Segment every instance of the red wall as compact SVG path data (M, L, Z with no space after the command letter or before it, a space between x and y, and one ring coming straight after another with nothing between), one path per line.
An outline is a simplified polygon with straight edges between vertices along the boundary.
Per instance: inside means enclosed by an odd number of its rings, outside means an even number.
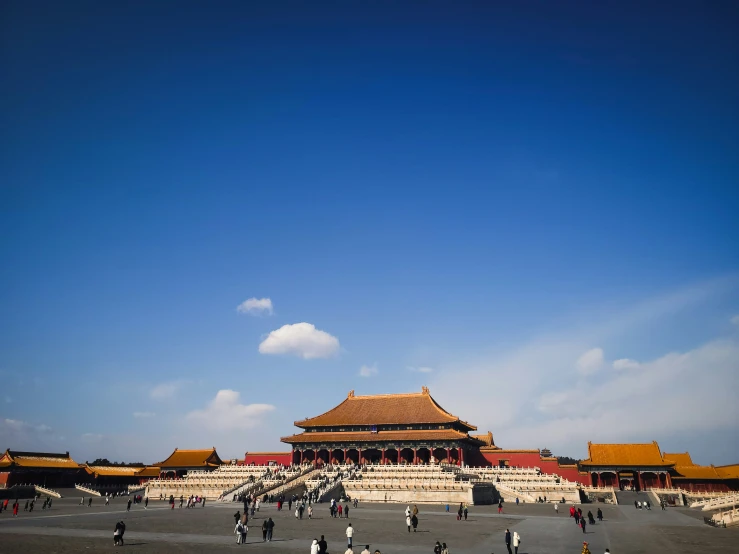
M263 453L257 452L251 453L247 452L245 455L244 462L245 465L268 465L270 462L274 462L279 465L283 465L287 466L292 464L292 452L272 453Z
M480 455L484 458L488 465L492 465L496 466L500 465L500 460L507 460L510 467L539 467L543 473L554 474L573 482L578 482L585 485L591 485L590 474L580 474L576 467L561 467L556 460L550 460L542 459L538 452L510 452L504 451L480 452Z
M0 474L0 485L6 485L8 482L10 476L10 472L3 472L1 473Z

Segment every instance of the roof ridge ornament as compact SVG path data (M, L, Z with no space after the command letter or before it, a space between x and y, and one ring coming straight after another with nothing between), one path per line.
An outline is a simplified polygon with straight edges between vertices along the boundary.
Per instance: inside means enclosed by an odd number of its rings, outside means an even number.
M348 394L348 398L352 398L355 397L355 392L354 390L350 390Z
M423 394L428 395L430 394L429 389L427 386L422 386L422 392Z

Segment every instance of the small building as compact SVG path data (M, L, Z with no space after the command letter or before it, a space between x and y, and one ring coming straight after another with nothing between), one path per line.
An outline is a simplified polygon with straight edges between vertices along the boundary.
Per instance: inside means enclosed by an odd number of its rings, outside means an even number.
M589 474L593 486L604 486L624 489L633 488L637 490L643 490L647 488L671 488L675 462L664 458L656 441L650 443L614 444L595 444L589 441L588 446L589 458L580 462L580 467Z
M723 492L731 490L739 490L739 465L723 466L701 466L694 463L689 453L664 453L662 457L675 463L674 470L671 475L674 486L693 492Z
M352 390L342 403L321 415L295 422L304 432L280 439L293 446L293 464L311 460L318 464L351 462L358 463L401 464L419 464L440 463L463 464L466 456L484 443L468 433L476 427L447 412L431 397L427 387L423 387L421 393L356 396Z
M161 477L175 477L182 476L193 470L211 471L224 464L217 452L215 447L208 449L188 450L175 448L174 452L165 460L153 465L159 468Z
M160 468L153 466L95 466L85 465L84 468L89 477L86 482L97 490L104 490L108 489L117 490L125 488L131 485L140 485L145 483L151 479L158 478L160 474Z
M60 488L73 487L75 483L80 482L85 476L84 468L70 457L69 452L57 453L14 451L8 449L0 458L0 486L11 487L15 485L30 484L53 488Z

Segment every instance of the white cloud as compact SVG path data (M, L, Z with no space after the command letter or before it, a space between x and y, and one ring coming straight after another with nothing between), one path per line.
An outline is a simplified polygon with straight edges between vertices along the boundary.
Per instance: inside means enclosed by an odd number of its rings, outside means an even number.
M579 372L584 375L591 375L601 369L604 363L604 354L602 348L592 348L581 355L578 359L576 365Z
M735 399L739 384L739 337L715 340L674 353L651 355L651 361L644 359L643 330L651 329L666 317L672 321L703 300L723 294L727 288L718 280L713 292L688 289L689 293L672 294L614 313L577 315L584 324L568 328L558 323L557 331L533 338L512 348L502 348L470 359L458 354L450 364L437 362L428 387L444 408L485 430L494 431L497 444L505 448L534 448L546 446L564 455L586 456L587 442L636 442L657 440L680 451L691 450L706 451L706 445L722 452L723 461L708 457L703 463L730 463L739 453L739 446L728 447L723 437L739 433L739 404ZM597 373L598 379L585 379L573 362L595 344L626 353L633 343L639 355L621 360L639 360L639 371L613 371ZM595 367L602 358L602 353L586 356L587 368ZM703 411L706 402L721 408ZM628 364L622 361L615 365L623 367ZM692 318L692 311L683 315Z
M431 373L435 370L433 368L424 366L418 367L408 366L410 367L407 367L408 371L420 373Z
M734 316L730 319L730 322L735 325L739 326L739 314Z
M313 324L303 322L285 325L280 328L269 333L259 346L259 352L263 354L286 354L300 357L304 359L327 358L334 356L338 353L340 346L338 339L326 332L316 329Z
M641 365L638 361L631 359L625 358L623 359L618 359L614 361L612 365L614 369L621 371L622 370L638 369Z
M250 298L237 306L237 311L242 314L259 315L273 315L273 306L270 298L263 298L259 299L255 298Z
M263 416L276 409L272 404L250 404L246 405L240 403L240 393L235 390L219 390L215 397L205 409L193 411L187 414L187 420L192 423L208 429L224 431L249 429L261 424Z
M85 433L81 435L81 440L84 442L100 442L105 438L104 435L96 433Z
M133 417L139 419L143 419L155 417L156 414L152 412L140 412L136 411L138 412L133 412Z
M6 418L3 421L3 426L9 431L21 433L37 433L46 434L51 432L52 428L44 424L32 424L25 421Z
M170 382L160 383L152 388L149 392L150 397L155 400L165 400L173 398L181 388L184 382L180 381L172 381Z
M378 373L378 369L376 364L371 366L366 365L362 365L359 371L359 375L362 377L372 377Z

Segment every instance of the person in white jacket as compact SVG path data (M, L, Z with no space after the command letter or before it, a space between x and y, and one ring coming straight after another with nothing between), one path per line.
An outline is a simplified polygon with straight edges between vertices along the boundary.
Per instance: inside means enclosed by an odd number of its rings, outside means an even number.
M513 537L513 541L512 539L515 554L518 554L518 549L520 545L521 539L520 535L516 532L514 530Z
M313 541L311 545L310 554L318 554L319 550L318 542L317 539L313 539Z
M347 542L348 548L351 549L353 545L353 539L354 529L350 523L347 528L346 530Z

